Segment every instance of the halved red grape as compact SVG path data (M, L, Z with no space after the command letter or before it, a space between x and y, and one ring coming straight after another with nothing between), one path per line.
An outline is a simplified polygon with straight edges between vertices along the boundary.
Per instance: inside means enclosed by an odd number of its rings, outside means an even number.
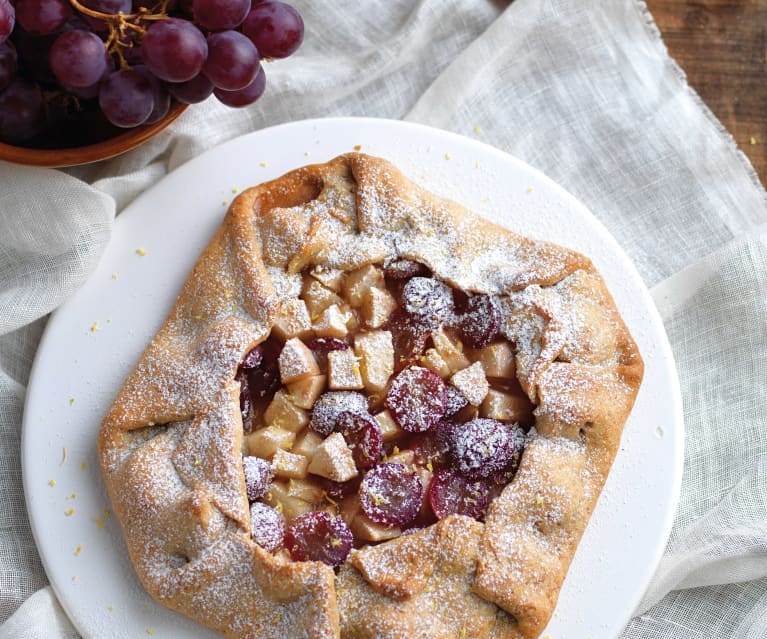
M285 521L283 515L274 508L261 502L255 502L250 505L251 527L251 534L253 541L266 550L272 552L276 550L282 546L285 540L286 530Z
M366 516L376 523L387 526L401 526L410 522L416 517L422 504L423 494L423 488L419 475L403 464L391 462L387 462L376 467L369 471L360 485L358 493L361 507Z
M430 429L444 416L446 408L446 391L445 384L439 376L428 369L417 366L413 366L400 372L392 381L388 390L385 402L399 426L409 432L422 432Z
M72 14L71 6L67 0L17 0L16 5L16 18L18 22L28 33L36 35L44 35L52 33L61 27Z
M335 351L349 349L350 345L345 341L340 339L324 337L313 339L307 342L307 346L312 352L316 360L321 371L326 372L327 368L327 361L328 353Z
M178 101L187 104L195 104L203 101L212 95L214 88L213 83L203 74L201 73L188 81L176 83L167 83L167 88L170 94Z
M245 480L247 496L250 502L256 501L266 494L271 483L272 477L271 466L269 462L257 456L245 456L243 459L243 469Z
M443 469L435 472L429 489L428 498L433 512L440 520L451 514L458 514L480 519L485 515L489 502L489 490L487 485L482 482L469 480L452 469Z
M50 58L51 69L61 84L73 87L88 87L100 81L108 68L109 62L104 42L93 32L78 29L61 33L56 39L51 47Z
M412 277L405 285L402 292L402 303L404 311L418 322L430 328L434 328L450 321L454 315L454 306L452 290L445 284L433 278L423 277Z
M525 436L521 429L489 418L476 418L456 428L451 439L451 455L459 472L470 479L487 478L504 469L518 459L524 446Z
M502 316L500 306L494 297L482 294L477 294L468 298L465 309L461 314L458 321L458 327L461 338L464 344L472 348L480 348L489 344L499 333L502 321Z
M200 73L208 53L207 42L200 30L191 22L177 18L166 18L155 22L148 28L141 45L142 59L151 72L159 78L169 82L182 82L190 80Z
M215 96L221 103L234 108L246 107L259 99L265 90L266 82L265 70L259 65L259 69L253 81L245 87L239 90L229 91L216 87L213 92Z
M268 58L284 58L296 51L302 42L304 33L304 25L300 14L290 5L274 0L268 0L255 3L242 24L242 32L253 41L262 56Z
M221 31L234 28L241 24L250 11L250 0L193 0L193 13L195 22L207 31Z
M311 478L326 494L331 500L340 501L357 491L362 479L359 475L352 479L345 482L338 482L316 475Z
M281 384L278 363L279 355L282 347L280 343L273 339L269 338L249 352L241 365L241 370L247 359L249 365L257 360L260 352L261 361L255 366L246 370L251 401L257 403L263 400L268 400L277 390Z
M391 332L394 351L394 371L399 371L415 363L425 350L426 342L429 336L429 329L415 320L402 310L397 310L388 322L388 327Z
M468 400L458 389L451 385L446 385L446 406L445 417L452 417L465 408L469 404Z
M342 518L334 516L324 511L312 511L298 516L289 525L285 535L285 545L290 553L292 559L296 561L320 561L331 566L338 566L344 562L353 545L353 534Z
M344 412L350 412L354 414L368 414L368 406L366 396L354 391L329 391L322 394L316 401L313 407L309 426L316 432L324 436L328 436L337 429L339 416Z
M208 56L203 66L202 71L211 81L218 88L231 91L245 88L253 82L259 70L260 59L258 51L252 41L239 32L230 30L210 34L207 39L208 45Z
M416 261L405 258L399 258L384 264L384 273L387 278L398 280L408 279L415 276L429 276L429 269L424 265Z
M358 469L368 469L380 461L383 444L381 429L377 421L367 413L344 411L338 415L336 430L342 434L348 446L351 450L355 464Z

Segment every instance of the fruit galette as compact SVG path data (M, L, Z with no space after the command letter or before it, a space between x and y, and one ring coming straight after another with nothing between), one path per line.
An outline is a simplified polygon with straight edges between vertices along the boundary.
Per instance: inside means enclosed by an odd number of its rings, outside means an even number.
M522 238L412 184L388 161L351 153L325 164L306 167L240 194L189 277L171 313L123 386L101 428L100 451L104 475L135 568L145 588L160 602L229 637L383 639L536 638L548 622L576 548L605 481L642 376L642 360L599 275L586 257L561 247Z

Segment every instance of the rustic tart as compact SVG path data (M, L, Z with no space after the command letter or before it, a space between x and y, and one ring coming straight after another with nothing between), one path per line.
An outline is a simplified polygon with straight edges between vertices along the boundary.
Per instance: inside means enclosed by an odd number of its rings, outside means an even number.
M194 268L170 314L118 394L102 424L99 440L101 466L133 565L144 587L157 601L228 637L383 639L443 638L534 639L546 626L575 551L607 477L642 378L643 361L598 272L585 256L555 245L523 238L415 185L386 160L352 152L324 164L304 167L240 194Z

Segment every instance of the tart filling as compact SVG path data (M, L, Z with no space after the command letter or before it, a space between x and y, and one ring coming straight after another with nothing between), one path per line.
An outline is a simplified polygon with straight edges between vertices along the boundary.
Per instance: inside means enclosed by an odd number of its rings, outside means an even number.
M251 514L253 540L270 552L286 552L294 561L318 560L335 567L343 563L352 548L385 541L432 524L454 513L482 521L493 498L512 480L519 465L534 409L515 377L515 347L500 334L502 311L498 300L487 294L467 294L435 278L423 264L403 258L384 264L368 265L350 272L316 268L301 273L302 295L283 306L269 339L248 352L237 370L244 430L243 467Z

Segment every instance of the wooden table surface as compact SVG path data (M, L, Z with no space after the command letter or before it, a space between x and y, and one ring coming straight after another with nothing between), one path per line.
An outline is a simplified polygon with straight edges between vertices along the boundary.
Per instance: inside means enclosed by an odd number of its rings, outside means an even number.
M755 168L763 184L767 186L767 0L706 0L695 2L680 0L645 0L662 33L669 52L686 73L690 84L733 136Z

